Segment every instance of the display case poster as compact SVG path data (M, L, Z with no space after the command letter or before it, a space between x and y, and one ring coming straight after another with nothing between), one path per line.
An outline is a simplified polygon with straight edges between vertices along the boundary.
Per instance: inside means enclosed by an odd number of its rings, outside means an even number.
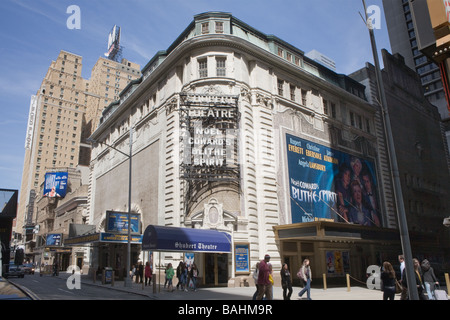
M235 244L235 265L236 273L248 273L250 272L249 259L249 244Z
M326 251L326 262L327 274L330 276L342 276L345 274L350 272L350 260L348 251Z
M379 198L376 172L374 163L369 160L351 155L286 133L286 144L288 168L289 189L292 223L298 223L322 220L338 222L345 222L369 226L382 227L379 207Z

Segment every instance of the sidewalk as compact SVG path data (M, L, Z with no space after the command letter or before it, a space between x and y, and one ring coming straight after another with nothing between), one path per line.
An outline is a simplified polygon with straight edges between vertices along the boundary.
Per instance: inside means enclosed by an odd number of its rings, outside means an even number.
M153 300L247 300L251 300L255 291L255 287L240 287L232 288L224 287L200 288L195 292L191 291L187 292L174 289L174 292L169 292L161 285L160 289L156 284L156 292L153 292L153 285L144 287L140 284L133 283L130 288L124 286L124 281L115 281L114 285L108 284L103 285L100 281L93 282L92 278L85 275L81 275L81 286L86 285L91 285L111 290L121 291L125 293L132 293L146 296ZM351 287L349 292L345 286L337 288L329 288L326 290L314 288L311 289L311 298L314 300L382 300L382 292L361 287ZM274 300L283 300L282 287L274 287ZM297 293L302 289L295 286L290 300L306 300L306 294L300 299ZM60 272L59 277L66 280L71 274ZM399 300L399 295L396 295L396 300Z

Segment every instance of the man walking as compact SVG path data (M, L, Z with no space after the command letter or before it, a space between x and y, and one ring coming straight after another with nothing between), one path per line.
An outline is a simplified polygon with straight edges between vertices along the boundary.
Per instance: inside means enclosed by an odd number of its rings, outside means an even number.
M267 300L271 300L273 299L272 294L272 285L269 279L270 271L269 263L270 259L270 257L267 253L264 258L265 259L261 261L259 265L258 284L258 294L256 298L256 300L261 300L265 296Z

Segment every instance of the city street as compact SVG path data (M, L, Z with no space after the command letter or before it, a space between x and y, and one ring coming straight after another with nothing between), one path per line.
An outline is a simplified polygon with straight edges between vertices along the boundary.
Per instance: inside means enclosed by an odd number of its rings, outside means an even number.
M80 289L70 289L67 285L67 280L70 274L61 271L58 276L54 277L47 275L40 277L38 272L34 275L27 275L23 278L15 278L9 279L9 281L26 288L35 294L41 300L148 300L203 301L211 300L220 301L251 301L253 294L255 290L254 286L232 287L201 287L195 292L191 291L187 292L176 290L169 292L161 286L161 288L157 287L155 292L153 292L153 286L145 287L139 284L133 282L131 288L124 287L123 281L116 281L114 285L108 284L103 284L99 281L93 282L89 276L81 274ZM342 301L357 300L382 300L382 293L378 290L370 290L364 287L356 286L352 286L350 292L346 287L330 288L324 290L320 288L311 288L311 295L314 300L338 300ZM282 290L280 286L275 286L273 290L274 300L283 300ZM291 300L305 300L306 296L299 298L298 293L302 288L294 286ZM397 295L396 300L400 297Z
M69 289L64 278L47 275L40 277L38 272L34 275L27 275L23 278L12 278L7 280L17 285L24 287L32 292L41 300L149 300L149 297L137 294L113 290L109 290L101 287L89 285L81 285L81 289Z

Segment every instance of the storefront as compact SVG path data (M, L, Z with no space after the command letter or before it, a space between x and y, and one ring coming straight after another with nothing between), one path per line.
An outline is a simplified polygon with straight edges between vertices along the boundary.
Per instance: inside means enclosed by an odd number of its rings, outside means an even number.
M375 228L352 224L321 221L302 223L273 227L277 241L279 241L282 261L288 263L290 270L297 271L306 257L311 263L313 278L318 279L318 284L322 285L322 279L325 274L328 283L345 284L346 275L348 274L354 279L362 283L366 281L367 268L372 265L381 265L384 260L390 261L393 265L397 264L397 257L401 252L398 230L381 228Z
M92 247L91 256L90 273L98 271L108 267L114 269L117 280L122 280L127 273L126 271L127 249L128 235L116 234L105 232L99 232L66 239L64 241L65 246L81 247L85 246ZM137 263L140 251L140 245L142 241L142 235L131 235L131 250L130 254L132 263ZM79 265L84 263L84 261L80 261L82 257L81 255L77 257L76 264Z
M143 235L142 246L143 251L159 252L159 261L161 261L161 252L177 252L183 254L183 260L189 265L196 264L199 270L199 277L200 283L204 286L214 286L227 285L230 275L228 266L232 251L232 236L228 233L214 230L187 228L170 227L149 225L146 229ZM175 270L177 265L173 265Z

